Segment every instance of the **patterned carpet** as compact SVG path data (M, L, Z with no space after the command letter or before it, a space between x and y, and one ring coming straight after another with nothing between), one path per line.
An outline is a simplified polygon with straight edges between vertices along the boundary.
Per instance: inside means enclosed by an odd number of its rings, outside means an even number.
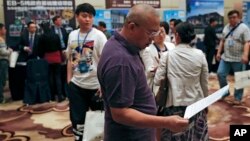
M5 104L0 105L0 141L72 141L74 140L69 119L69 114L68 101L60 103L47 103L26 107L22 106L21 100L16 102L9 102ZM209 137L211 141L229 141L229 124L250 124L250 88L246 88L245 91L243 102L241 105L234 105L232 101L233 101L233 96L232 94L224 100L219 101L209 107L208 119L209 127ZM216 77L211 77L209 80L209 87L210 93L212 93L219 89L218 82ZM233 78L229 77L230 86L233 86ZM8 98L9 92L7 89L5 94ZM234 89L230 89L231 94Z
M69 119L68 106L68 102L59 103L46 103L32 106L28 107L21 106L23 102L19 101L20 102L14 102L10 104L5 104L0 106L0 141L68 141L73 140L73 135L71 132L71 127Z
M232 76L229 76L228 79L230 87L230 93L231 93L229 97L225 98L225 100L221 100L215 103L209 107L208 118L209 139L212 141L229 141L229 125L238 124L244 124L249 125L250 123L250 87L245 88L244 93L243 100L242 104L238 105L237 105L233 103L234 99L233 93L234 89L233 88L234 83L233 85L234 80ZM213 77L209 79L209 88L210 94L214 92L219 89L219 86L218 81L216 77Z

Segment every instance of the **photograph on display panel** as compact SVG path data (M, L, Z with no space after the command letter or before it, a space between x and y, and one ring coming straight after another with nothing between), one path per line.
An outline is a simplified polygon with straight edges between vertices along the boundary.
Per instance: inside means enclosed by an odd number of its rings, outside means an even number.
M8 32L7 33L8 41L10 44L10 46L16 46L18 40L16 40L20 37L21 33L25 28L28 22L33 21L37 24L38 28L38 32L40 31L39 29L39 25L44 21L48 22L48 21L52 23L52 18L57 15L61 16L62 17L63 25L68 32L72 31L76 24L74 18L74 10L75 0L5 0L3 1L4 7L4 14L6 27Z
M243 17L243 21L250 29L250 2L248 1L244 1L243 4L243 14L242 19Z
M206 28L209 24L209 19L213 17L214 18L217 20L218 24L216 28L216 32L219 33L221 33L223 29L224 19L224 0L186 0L186 8L187 18L187 22L192 23L195 27L195 32L198 34L203 34L204 32L205 26Z
M158 8L162 7L160 5L160 0L106 0L106 8L130 8L134 5L144 3L144 4L148 4L154 7L154 8Z

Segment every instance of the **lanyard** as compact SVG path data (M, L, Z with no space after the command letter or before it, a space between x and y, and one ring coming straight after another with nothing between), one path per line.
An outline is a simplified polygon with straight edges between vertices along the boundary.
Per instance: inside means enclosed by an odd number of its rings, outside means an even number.
M83 44L83 46L86 41L87 37L91 31L93 29L91 28L87 33L85 37L84 36ZM77 43L78 41L78 47L80 47L80 30L79 28Z

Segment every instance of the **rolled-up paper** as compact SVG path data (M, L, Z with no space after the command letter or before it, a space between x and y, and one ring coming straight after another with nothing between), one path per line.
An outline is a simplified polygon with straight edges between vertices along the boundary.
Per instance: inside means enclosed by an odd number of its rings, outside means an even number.
M10 61L9 65L11 68L15 68L17 60L19 53L16 51L14 51L10 54L9 63Z

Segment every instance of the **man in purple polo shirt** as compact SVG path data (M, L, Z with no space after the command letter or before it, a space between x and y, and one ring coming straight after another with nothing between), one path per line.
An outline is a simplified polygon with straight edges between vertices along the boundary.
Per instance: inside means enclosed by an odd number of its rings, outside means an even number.
M160 20L159 15L153 7L143 4L132 7L126 18L124 25L120 32L115 32L113 37L107 42L103 50L98 67L98 78L101 85L105 107L105 126L104 141L155 141L155 128L167 128L175 132L183 131L188 125L188 120L182 118L178 116L172 116L166 117L156 116L156 104L152 93L147 84L146 78L144 74L144 68L139 55L139 50L143 49L151 43L153 37L159 34Z

